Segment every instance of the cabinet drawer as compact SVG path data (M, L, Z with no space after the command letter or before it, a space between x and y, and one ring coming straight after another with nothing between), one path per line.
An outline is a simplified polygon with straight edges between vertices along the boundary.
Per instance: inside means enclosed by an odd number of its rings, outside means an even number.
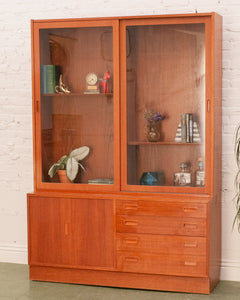
M155 215L166 216L183 217L206 218L207 214L207 205L205 204L184 203L172 202L163 202L143 200L132 200L134 201L117 200L116 210L118 215Z
M125 272L149 273L156 274L170 275L185 276L190 276L203 277L207 276L207 265L206 256L176 255L163 255L147 254L145 253L140 255L133 252L118 252L117 260L117 264L118 270Z
M206 236L206 219L180 218L176 218L153 216L128 216L117 216L117 232L122 233L122 232L129 233L144 233L166 235L175 235L198 236Z
M117 233L117 251L129 251L137 253L146 252L152 254L164 254L197 255L202 255L206 256L206 239L201 237L174 236L160 235L135 234Z

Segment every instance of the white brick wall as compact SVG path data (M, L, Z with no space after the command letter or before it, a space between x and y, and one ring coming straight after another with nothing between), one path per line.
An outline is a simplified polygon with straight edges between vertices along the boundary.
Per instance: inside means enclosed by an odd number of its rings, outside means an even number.
M26 193L32 191L33 187L32 160L31 70L30 19L41 19L104 16L157 14L184 13L215 11L223 15L223 154L223 158L222 227L222 266L221 279L240 280L240 235L235 228L232 232L232 223L234 216L234 206L232 200L234 193L233 183L236 170L233 154L233 133L240 119L240 0L234 0L107 0L57 0L10 0L0 2L0 139L0 180L1 186L0 209L0 261L27 263L27 256Z

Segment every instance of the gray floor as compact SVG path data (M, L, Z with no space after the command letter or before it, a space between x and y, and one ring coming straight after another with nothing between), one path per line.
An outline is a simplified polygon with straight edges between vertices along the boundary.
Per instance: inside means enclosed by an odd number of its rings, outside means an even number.
M202 295L164 292L114 288L89 286L68 284L41 282L33 282L28 279L28 265L0 263L0 300L37 300L41 299L48 300L72 300L76 299L93 300L158 300L164 300L171 299L175 300L208 299L240 300L240 282L221 281L214 291L209 295Z

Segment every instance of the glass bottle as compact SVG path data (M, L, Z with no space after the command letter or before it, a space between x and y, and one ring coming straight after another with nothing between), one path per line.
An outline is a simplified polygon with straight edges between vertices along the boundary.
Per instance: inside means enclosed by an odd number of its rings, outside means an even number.
M188 169L189 168L189 164L185 162L181 162L180 165L181 172L177 173L174 174L174 185L184 186L188 186L191 185L191 174Z
M198 160L198 167L199 167L197 171L196 170L195 181L196 186L204 186L205 184L205 172L203 166L203 159L200 157Z

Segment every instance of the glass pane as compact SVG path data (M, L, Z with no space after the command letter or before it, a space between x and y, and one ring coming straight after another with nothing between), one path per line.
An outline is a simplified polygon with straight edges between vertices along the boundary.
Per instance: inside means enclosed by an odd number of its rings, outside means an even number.
M96 184L113 184L114 167L113 162L113 85L112 77L113 69L112 27L92 28L44 29L40 30L41 100L41 123L42 145L42 182L59 182L60 178L55 171L59 168L59 164L52 168L50 177L48 173L52 165L57 163L64 155L68 156L72 150L80 148L71 154L71 159L61 160L61 167L67 168L67 174L74 183ZM88 155L88 147L90 150Z
M188 186L205 186L204 170L205 154L205 24L185 24L183 25L164 25L128 26L126 31L127 55L127 150L128 159L127 183L131 185Z

